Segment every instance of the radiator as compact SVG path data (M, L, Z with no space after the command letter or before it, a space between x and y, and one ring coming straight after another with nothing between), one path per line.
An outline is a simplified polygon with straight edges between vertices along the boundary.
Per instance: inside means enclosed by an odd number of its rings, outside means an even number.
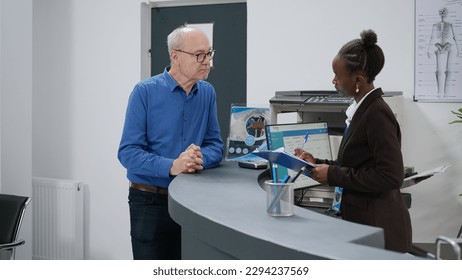
M76 181L48 178L33 177L32 183L33 187L32 197L33 213L33 231L32 258L42 260L75 260L84 259L84 209L83 205L84 201L84 184L80 182Z

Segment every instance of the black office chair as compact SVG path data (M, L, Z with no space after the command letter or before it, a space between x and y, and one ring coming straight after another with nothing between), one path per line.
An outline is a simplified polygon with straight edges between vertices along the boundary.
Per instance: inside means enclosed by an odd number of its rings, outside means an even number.
M27 204L30 202L31 198L22 196L10 195L4 194L0 194L0 251L0 257L4 257L5 255L7 259L14 260L15 258L15 248L25 243L25 240L17 240L19 232L24 215ZM3 252L7 252L4 254L1 254Z

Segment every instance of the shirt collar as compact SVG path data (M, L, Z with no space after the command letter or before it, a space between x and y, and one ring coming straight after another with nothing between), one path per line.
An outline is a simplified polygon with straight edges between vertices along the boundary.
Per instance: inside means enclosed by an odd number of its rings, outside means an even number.
M352 104L347 108L346 113L347 118L345 121L345 122L348 128L350 124L355 113L359 107L369 94L375 90L377 88L375 88L370 91L358 102L357 103L355 99Z
M182 90L183 90L179 85L168 72L170 68L170 66L169 66L165 68L163 74L170 91L173 93L177 87ZM197 83L196 83L191 90L191 93L196 94L198 91L197 87Z

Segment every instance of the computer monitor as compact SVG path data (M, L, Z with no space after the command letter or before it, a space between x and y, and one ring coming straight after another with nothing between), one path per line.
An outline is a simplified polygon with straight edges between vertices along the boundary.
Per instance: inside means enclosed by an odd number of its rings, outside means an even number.
M274 150L283 147L286 152L293 153L296 148L301 148L313 154L316 158L327 159L331 160L332 158L327 122L313 122L309 123L276 124L266 125L265 130L268 148L270 150ZM295 188L301 188L318 185L318 182L304 175L301 175L295 182ZM286 174L292 177L296 175L297 171L288 169L282 166L278 166L277 171L277 178L283 178ZM305 144L304 141L306 134L308 137Z

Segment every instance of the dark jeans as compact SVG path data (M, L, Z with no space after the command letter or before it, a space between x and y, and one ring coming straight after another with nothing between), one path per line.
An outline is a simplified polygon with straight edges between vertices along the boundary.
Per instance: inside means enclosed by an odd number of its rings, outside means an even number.
M168 212L168 195L157 194L129 188L129 194L128 198L130 211L131 237L133 256L135 260L152 260L159 259L170 260L181 259L181 228L177 223L173 221Z

